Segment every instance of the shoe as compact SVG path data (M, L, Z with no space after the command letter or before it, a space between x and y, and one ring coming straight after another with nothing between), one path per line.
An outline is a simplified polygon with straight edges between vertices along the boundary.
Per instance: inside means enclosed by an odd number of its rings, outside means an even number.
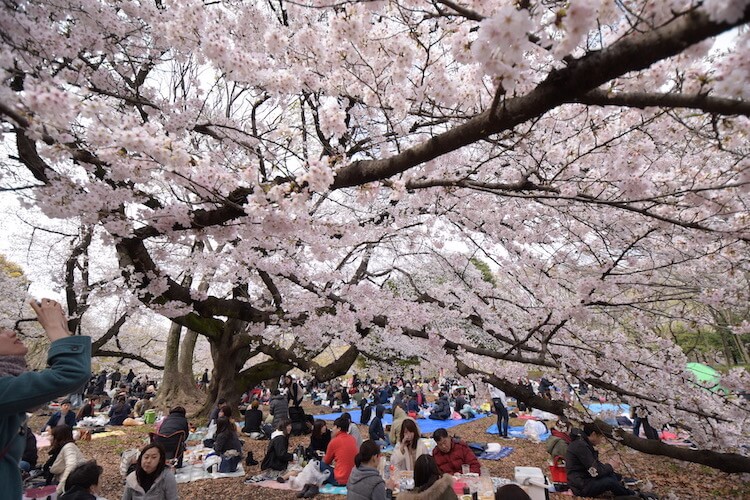
M303 497L304 498L312 498L316 496L319 492L319 488L318 485L314 484L310 484L309 487Z
M282 483L282 484L286 482L286 479L284 477L280 476L279 475L276 479L277 482Z
M305 496L311 485L309 484L305 484L302 490L303 491L298 492L296 496L296 498L305 498Z

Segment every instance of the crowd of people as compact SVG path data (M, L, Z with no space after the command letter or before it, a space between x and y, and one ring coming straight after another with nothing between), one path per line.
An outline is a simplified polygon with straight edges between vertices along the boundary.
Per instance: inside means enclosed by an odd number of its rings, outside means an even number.
M245 416L241 432L251 439L268 439L268 445L260 463L249 453L245 454L232 406L220 398L208 417L215 432L203 442L220 458L216 472L235 472L244 456L246 465L260 465L261 477L285 482L298 476L300 460L315 460L324 483L347 487L348 498L360 500L386 498L386 492L395 487L395 479L387 474L388 470L412 471L415 489L399 493L401 499L435 498L454 499L453 475L483 472L476 455L465 442L450 436L446 428L435 429L431 437L434 447L430 453L419 427L419 418L438 420L472 417L482 410L475 399L476 387L460 387L453 381L391 379L383 384L371 379L360 380L355 373L346 383L335 382L322 384L286 376L273 389L260 385L243 395L240 404ZM60 304L46 299L30 303L51 342L46 371L29 372L25 364L26 349L13 330L0 329L0 480L14 495L22 490L21 478L35 467L49 484L55 484L60 500L97 499L102 468L84 456L73 438L73 427L82 420L94 416L96 410L108 410L108 425L123 425L129 418L142 417L152 408L157 383L133 372L103 371L91 377L89 338L70 335ZM125 479L123 499L177 499L177 487L173 468L181 468L190 426L183 406L174 406L160 422L159 429L133 461ZM591 423L576 431L562 419L552 429L547 451L553 456L565 456L569 487L576 495L634 495L610 465L600 462L596 448L603 440L603 433ZM51 443L47 461L40 465L33 433L26 423L26 412L66 394L70 395L48 419L41 430L50 434ZM367 433L364 438L346 410L330 425L305 413L301 406L304 394L309 393L313 404L326 404L335 409L360 408ZM498 420L498 433L507 439L509 417L505 393L490 385L489 396ZM309 445L290 451L290 435L309 434ZM508 487L498 490L498 498L528 498L523 491ZM553 383L543 378L533 390L546 398L554 388ZM317 494L319 483L308 483L297 496L309 498ZM637 414L648 435L652 432L645 414ZM383 420L387 410L393 415L393 422L387 430ZM389 464L385 464L383 449L392 446ZM429 406L425 393L437 394L434 402ZM199 383L207 385L207 370Z

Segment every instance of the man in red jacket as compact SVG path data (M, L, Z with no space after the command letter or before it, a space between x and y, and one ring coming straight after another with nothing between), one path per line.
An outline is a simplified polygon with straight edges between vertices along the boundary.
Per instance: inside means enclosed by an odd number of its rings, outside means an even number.
M433 451L433 456L438 467L443 473L452 474L461 473L463 464L469 465L471 473L480 473L480 464L475 455L467 445L460 441L455 441L448 436L447 430L443 428L439 428L432 434L437 446Z
M332 438L328 446L324 459L320 463L320 468L321 472L330 471L329 478L324 482L337 486L345 486L348 481L350 473L355 466L354 459L358 452L357 446L355 438L348 433L349 421L343 417L339 417L334 422L332 432Z

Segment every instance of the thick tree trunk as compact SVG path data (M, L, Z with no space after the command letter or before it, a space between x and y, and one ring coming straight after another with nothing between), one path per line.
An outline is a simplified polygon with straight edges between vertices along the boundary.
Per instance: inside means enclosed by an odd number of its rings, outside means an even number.
M224 330L217 340L209 340L210 344L213 367L207 395L203 406L196 415L201 416L207 416L218 399L223 398L228 402L230 407L235 410L242 394L242 386L239 382L238 375L249 358L249 349L236 343L239 331L244 327L245 323L238 320L230 319L225 322Z
M157 405L164 408L195 402L199 400L199 393L195 389L192 373L186 377L179 369L180 340L182 327L176 323L172 323L170 329L167 341L163 377L156 401Z
M183 338L180 346L178 370L182 377L188 378L192 381L192 385L195 389L195 379L196 375L193 370L195 345L196 346L198 334L192 330L188 330ZM199 393L196 388L195 394L198 395Z

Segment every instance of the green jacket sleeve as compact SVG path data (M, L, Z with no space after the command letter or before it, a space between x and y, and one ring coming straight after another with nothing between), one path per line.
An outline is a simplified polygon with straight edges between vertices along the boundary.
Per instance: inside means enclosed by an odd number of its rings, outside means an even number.
M48 360L49 368L39 372L27 372L17 376L0 377L0 414L6 414L19 413L47 402L55 398L69 393L81 387L89 380L91 372L91 342L89 337L73 336L57 340L51 344L48 354Z

